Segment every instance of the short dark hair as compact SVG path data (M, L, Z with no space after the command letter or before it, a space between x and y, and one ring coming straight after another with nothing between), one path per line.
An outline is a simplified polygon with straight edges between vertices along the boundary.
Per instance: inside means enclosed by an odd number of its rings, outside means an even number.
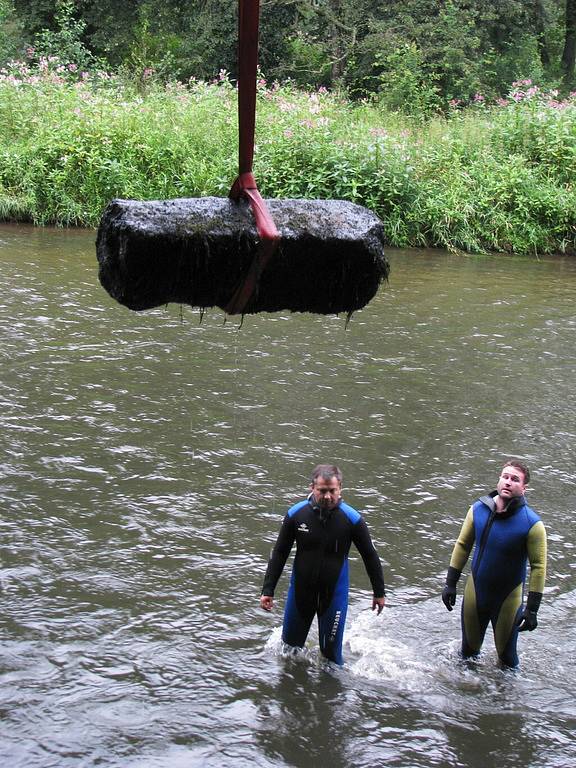
M342 484L342 472L336 465L328 464L318 464L312 472L311 481L313 485L318 478L321 478L327 481L331 480L332 478L336 478L339 483Z
M524 461L514 458L510 458L502 464L502 469L508 466L511 466L523 472L524 478L524 483L527 484L530 482L530 471L527 465Z

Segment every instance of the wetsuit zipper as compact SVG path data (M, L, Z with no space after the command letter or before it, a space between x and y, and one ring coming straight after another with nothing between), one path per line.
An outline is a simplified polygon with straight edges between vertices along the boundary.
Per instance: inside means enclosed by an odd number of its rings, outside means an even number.
M495 510L491 510L489 518L483 531L481 539L478 546L478 555L476 559L476 564L475 568L473 572L475 578L479 569L482 557L486 548L487 540L489 533L495 519L496 514Z

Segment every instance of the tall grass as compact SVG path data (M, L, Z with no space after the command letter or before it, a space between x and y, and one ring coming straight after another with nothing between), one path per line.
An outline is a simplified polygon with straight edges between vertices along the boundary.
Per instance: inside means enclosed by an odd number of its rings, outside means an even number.
M523 253L576 252L576 97L560 102L527 83L518 83L508 102L487 106L480 97L470 106L433 121L421 122L381 111L375 104L353 104L327 91L308 93L259 81L255 171L263 195L273 197L343 198L368 206L382 218L388 242L395 247L427 246L474 251L490 250ZM33 70L22 62L0 71L0 218L65 225L96 226L106 203L113 197L149 199L210 195L225 196L237 171L236 91L224 72L216 82L143 86L138 92L103 73L89 75L61 67L56 60L46 60Z

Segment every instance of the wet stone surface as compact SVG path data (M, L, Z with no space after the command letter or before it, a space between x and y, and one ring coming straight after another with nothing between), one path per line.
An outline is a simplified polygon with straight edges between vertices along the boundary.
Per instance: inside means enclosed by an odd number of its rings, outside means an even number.
M104 212L97 235L97 252L100 282L114 299L133 310L143 310L173 302L200 307L226 307L232 295L245 278L257 252L258 237L250 207L246 202L235 203L227 198L208 197L159 201L113 200ZM308 200L267 200L267 204L281 236L279 246L261 274L258 289L245 309L246 313L286 310L324 314L355 311L368 303L388 274L389 266L384 254L382 222L365 207L345 201Z

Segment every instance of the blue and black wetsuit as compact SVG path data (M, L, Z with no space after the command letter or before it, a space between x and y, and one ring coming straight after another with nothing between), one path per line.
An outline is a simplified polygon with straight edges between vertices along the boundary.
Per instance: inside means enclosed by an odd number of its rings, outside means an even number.
M493 492L475 502L469 509L451 557L450 568L457 579L467 560L473 545L475 545L470 574L466 582L462 607L462 656L467 657L478 655L488 624L492 623L496 648L501 662L510 667L518 666L517 644L519 617L522 609L523 593L528 561L530 562L529 592L540 597L544 588L546 568L546 531L539 517L527 504L523 496L512 499L503 512L496 512L495 498L497 494Z
M318 616L320 649L323 655L338 664L342 664L342 642L347 609L349 580L348 567L348 552L353 542L361 555L371 582L374 596L383 597L385 593L381 562L372 542L366 523L358 512L341 500L336 508L326 512L313 505L313 499L309 498L294 505L285 516L278 538L271 554L264 580L262 595L272 596L294 542L296 540L296 552L285 610L282 639L287 645L303 647L314 616Z

